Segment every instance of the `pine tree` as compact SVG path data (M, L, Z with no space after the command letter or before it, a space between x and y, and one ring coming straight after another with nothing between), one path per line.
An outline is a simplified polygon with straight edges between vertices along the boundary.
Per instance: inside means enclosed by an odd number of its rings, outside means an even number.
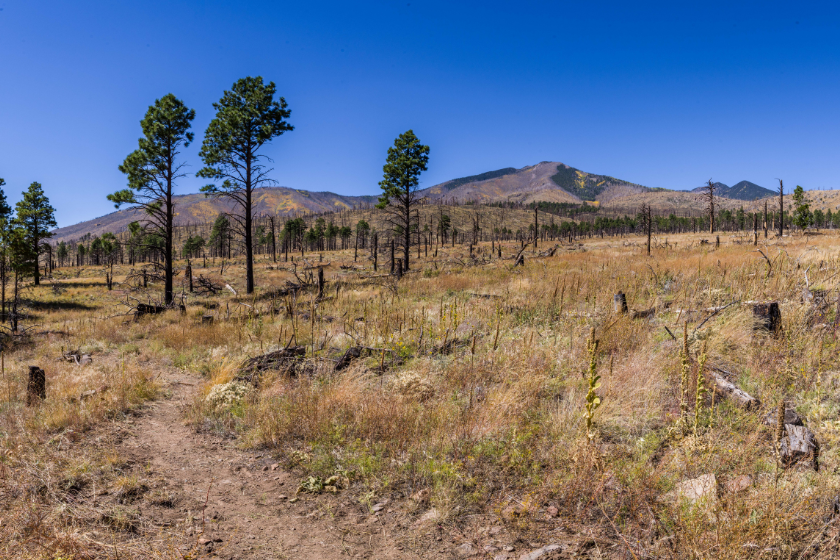
M247 77L236 82L230 91L225 91L221 100L213 105L217 112L207 129L200 153L206 166L198 172L197 176L221 182L202 187L204 194L230 198L239 206L241 214L233 215L244 238L246 258L246 293L251 294L254 288L253 255L253 190L272 181L268 176L270 170L262 163L267 157L259 152L263 146L274 138L294 129L287 121L291 113L284 98L275 99L276 87L273 82L264 85L262 77Z
M383 166L384 178L379 184L383 192L376 207L387 211L387 220L392 226L395 232L402 234L403 256L403 271L409 270L409 257L412 232L417 220L413 211L419 203L421 198L417 193L420 173L427 170L429 147L421 144L411 129L396 138L393 147L389 147L385 165Z
M187 108L184 103L172 94L167 94L149 107L141 125L144 137L139 139L139 148L127 156L119 169L128 176L128 188L107 196L118 208L123 204L131 204L136 208L144 210L148 217L145 226L163 239L164 275L164 300L167 305L173 302L173 251L174 211L173 190L176 180L186 175L181 172L185 164L176 162L180 147L189 146L194 136L189 130L196 111Z
M30 252L16 251L21 255L25 255L32 262L15 264L21 266L20 271L22 273L27 270L34 275L34 285L40 285L40 275L38 260L43 241L50 238L53 234L48 230L57 226L54 215L55 210L50 204L49 200L44 194L41 184L34 181L23 195L23 199L17 203L16 208L17 214L13 222L23 230L23 237L30 246Z
M810 224L811 215L810 214L810 206L805 199L804 190L801 186L797 186L793 192L794 212L793 223L804 231Z

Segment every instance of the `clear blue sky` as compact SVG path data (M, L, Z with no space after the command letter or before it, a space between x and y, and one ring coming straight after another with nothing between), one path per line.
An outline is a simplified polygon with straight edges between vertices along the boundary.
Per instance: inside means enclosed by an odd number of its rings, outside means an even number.
M40 181L56 207L60 226L112 212L105 195L126 186L117 166L136 146L142 115L155 99L172 92L196 110L196 142L184 153L194 172L202 166L197 154L204 129L213 116L212 104L238 78L256 74L275 82L291 108L294 131L273 142L267 151L275 160L273 176L282 186L347 194L376 194L387 148L398 134L410 128L431 148L429 170L422 178L422 186L503 167L520 167L549 159L650 186L681 189L696 187L709 178L730 184L745 179L773 189L776 177L809 188L840 188L840 9L836 3L784 2L434 2L418 0L396 2L162 1L80 1L0 0L0 175L13 202L31 181ZM196 192L203 182L190 176L179 183L178 193Z

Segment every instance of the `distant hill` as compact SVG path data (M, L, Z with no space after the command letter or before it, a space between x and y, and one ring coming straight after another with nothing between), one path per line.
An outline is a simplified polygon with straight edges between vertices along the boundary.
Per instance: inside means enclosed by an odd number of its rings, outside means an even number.
M507 167L454 179L420 190L419 194L432 203L456 204L473 203L484 204L506 202L528 204L534 202L578 204L587 203L630 211L647 203L657 211L669 212L696 211L702 207L695 192L651 188L607 175L586 172L562 163L545 161L518 169ZM377 196L344 196L329 192L314 192L284 187L269 187L255 190L254 214L289 216L368 208L377 202ZM207 198L202 194L176 196L176 225L207 223L213 221L219 213L232 211L231 203L224 199ZM106 232L121 233L133 221L143 219L144 215L132 210L121 210L99 218L56 230L54 241L77 239L88 233L95 236ZM776 194L749 181L742 181L731 187L718 182L718 194L727 201L723 206L736 208L741 201L752 201Z
M254 190L254 213L290 216L297 214L318 213L353 209L376 203L377 196L344 196L329 192L313 192L282 187L266 187ZM119 233L126 230L132 221L142 220L144 215L136 210L124 209L98 218L55 230L53 239L55 242L80 238L87 233L96 236L106 232ZM233 206L227 199L207 198L203 193L175 196L176 225L214 221L219 213L231 211Z
M717 187L716 194L719 196L730 199L735 200L752 201L776 195L776 192L765 188L748 181L742 181L731 187L719 182L713 183ZM692 190L692 192L700 192L705 187L699 187Z

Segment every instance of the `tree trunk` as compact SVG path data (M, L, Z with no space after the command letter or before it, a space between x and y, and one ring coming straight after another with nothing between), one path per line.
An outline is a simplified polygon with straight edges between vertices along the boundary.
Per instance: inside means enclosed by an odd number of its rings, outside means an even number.
M29 366L29 374L27 388L27 406L32 406L37 404L41 401L45 400L46 396L46 383L44 370L36 366Z

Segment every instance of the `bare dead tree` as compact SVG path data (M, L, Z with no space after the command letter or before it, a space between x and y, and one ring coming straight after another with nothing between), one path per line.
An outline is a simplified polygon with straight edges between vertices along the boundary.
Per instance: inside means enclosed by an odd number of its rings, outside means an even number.
M779 194L779 237L783 237L784 223L784 198L783 181L779 178L779 186L778 190Z
M700 199L706 204L705 210L709 217L710 221L710 228L709 233L714 233L715 229L715 214L716 208L715 193L717 188L711 179L701 189Z
M642 225L647 236L647 255L650 256L651 250L652 222L652 210L650 204L643 204L638 215L642 222Z
M765 240L768 236L768 204L767 200L765 200L764 209L764 234Z

